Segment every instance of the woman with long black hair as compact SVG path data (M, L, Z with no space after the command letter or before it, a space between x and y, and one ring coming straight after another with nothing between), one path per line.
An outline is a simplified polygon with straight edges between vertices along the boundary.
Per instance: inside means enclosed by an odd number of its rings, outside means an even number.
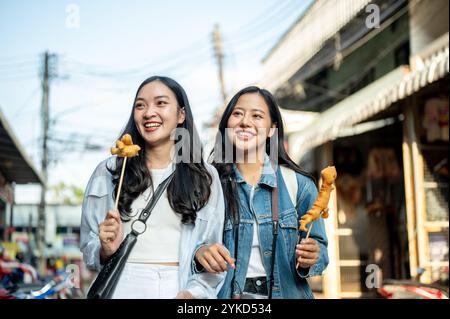
M114 210L114 198L118 188L123 157L111 157L97 166L86 188L82 211L81 234L81 247L86 265L91 269L100 270L105 261L117 251L125 235L131 231L132 225L149 201L155 189L168 177L172 179L146 221L146 229L138 238L132 250L113 294L113 298L216 298L216 291L223 282L224 274L203 274L195 272L194 253L202 244L221 241L224 218L224 203L223 194L217 171L209 164L203 161L200 139L194 127L192 114L187 96L183 88L174 80L166 77L156 76L147 79L138 88L129 119L120 136L127 133L131 135L133 142L141 147L138 156L129 158L119 199L118 210Z
M304 238L306 234L298 231L300 218L311 208L318 192L313 177L304 171L289 158L284 145L283 123L279 109L272 94L266 90L253 86L241 90L231 99L221 119L214 149L212 154L213 164L218 170L225 196L226 210L224 233L224 246L218 243L201 247L196 254L196 262L205 268L208 272L216 274L228 270L225 281L218 295L221 298L286 298L314 298L306 279L310 276L320 275L328 264L327 241L322 218L315 222L308 238L298 245L298 238Z

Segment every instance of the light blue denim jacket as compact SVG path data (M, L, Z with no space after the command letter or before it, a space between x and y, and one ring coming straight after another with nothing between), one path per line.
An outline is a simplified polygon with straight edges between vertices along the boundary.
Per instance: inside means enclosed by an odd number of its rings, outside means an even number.
M225 274L196 273L195 268L194 255L198 248L203 245L222 241L224 218L224 198L218 174L214 167L205 162L205 165L212 177L211 193L207 204L197 214L195 226L182 224L179 252L179 289L188 291L197 299L215 298L224 281ZM115 157L111 157L99 164L92 175L86 188L82 207L81 230L80 242L84 260L88 268L99 271L101 269L100 258L99 224L104 220L108 210L114 208L112 177L106 167L113 168L116 162ZM173 170L176 165L172 165L172 170L168 170L167 175L161 178L165 179Z
M321 275L328 264L327 241L323 219L314 222L310 237L316 240L320 247L320 256L317 263L308 269L296 269L296 263L295 252L298 236L304 238L306 234L298 230L300 217L310 209L318 193L317 189L314 183L309 177L296 173L298 188L295 207L292 202L282 175L278 172L278 180L270 164L269 158L266 154L262 177L254 189L252 198L252 186L246 183L236 166L234 168L239 196L240 212L238 255L236 266L236 290L243 290L244 286L251 252L255 217L258 224L258 231L261 253L268 280L271 271L272 245L272 228L271 189L278 185L278 214L279 226L277 242L274 275L273 298L306 299L315 298L306 280L309 276ZM235 249L233 221L227 217L225 222L224 233L224 244L234 258ZM219 298L230 298L233 270L229 270L224 283L218 295Z

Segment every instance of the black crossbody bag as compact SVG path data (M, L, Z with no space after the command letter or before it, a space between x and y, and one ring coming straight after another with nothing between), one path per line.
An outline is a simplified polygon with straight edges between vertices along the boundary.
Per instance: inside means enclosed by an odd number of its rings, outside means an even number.
M152 198L136 220L131 225L131 231L125 238L115 253L108 259L90 288L87 295L87 299L111 299L121 274L123 270L129 255L137 240L137 237L146 230L146 222L156 204L164 191L165 191L173 177L174 173L172 174L159 184Z

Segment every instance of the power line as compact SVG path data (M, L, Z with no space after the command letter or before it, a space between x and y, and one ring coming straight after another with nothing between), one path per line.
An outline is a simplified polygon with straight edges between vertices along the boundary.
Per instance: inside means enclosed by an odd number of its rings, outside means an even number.
M68 72L72 76L102 77L105 78L123 80L123 77L134 78L143 76L150 73L178 73L187 66L201 62L207 58L211 58L211 54L209 46L204 44L204 38L183 49L174 52L160 61L144 64L138 67L129 68L121 70L111 71L112 67L94 65L70 59L63 61L70 68L77 68ZM287 1L280 5L276 3L268 10L247 24L240 28L239 32L235 38L226 44L237 43L240 39L247 40L244 45L259 39L265 37L264 41L258 41L258 46L267 44L267 34L256 28L268 24L266 23L276 24L280 19L285 18L287 12L292 14L292 6L298 6L298 2L294 1ZM280 32L271 28L271 36L276 36ZM237 52L252 50L255 46L242 50Z
M148 73L148 69L153 69L166 72L181 67L188 62L195 61L202 61L210 55L209 46L205 45L198 46L205 40L200 41L198 41L185 48L171 54L168 54L164 59L150 63L146 63L138 67L127 68L123 70L111 71L112 67L103 67L69 59L65 61L70 67L70 65L82 68L77 70L81 74L91 76L112 78L115 77L137 77L142 76L143 72ZM195 51L191 50L193 47Z
M27 76L38 75L38 70L23 70L21 71L16 72L9 74L2 74L0 75L0 79L5 79L18 77Z
M110 71L106 72L101 70L88 69L84 68L69 72L70 75L80 76L97 77L122 80L126 77L127 78L136 78L145 76L149 74L154 74L158 73L160 74L164 74L176 71L183 69L187 67L190 68L190 64L195 64L195 62L199 63L210 57L210 52L202 52L202 55L198 55L192 58L186 57L181 58L177 61L173 60L163 67L161 67L161 64L150 67L150 65L142 67L138 69L133 69L118 71Z
M207 42L208 38L205 34L204 38L202 38L193 43L190 44L186 47L167 53L163 59L150 63L143 63L139 66L126 69L127 72L132 71L136 72L141 70L143 68L157 66L168 61L173 60L180 57L184 57L192 53L188 53L190 52L198 53L199 46L203 51L208 47ZM113 67L106 65L103 66L91 64L74 60L70 60L68 61L73 63L82 65L86 67L97 68L101 68L109 70ZM124 64L122 63L114 63L117 64Z
M289 26L292 25L292 21L294 17L298 17L299 11L303 12L305 7L301 7L298 11L293 10L289 10L286 12L282 12L282 14L278 16L278 20L274 19L271 20L272 24L276 25L276 28L270 28L268 31L260 29L256 31L253 35L247 37L240 41L239 45L239 49L235 51L235 53L244 52L251 52L254 54L255 49L259 48L262 46L271 46L273 41L278 40ZM232 41L226 42L226 46L227 45L233 46L233 43L236 42L234 38Z
M84 108L103 105L115 99L115 97L111 97L111 96L106 98L99 101L92 101L92 100L80 103L76 105L72 106L60 111L56 114L53 117L52 122L55 122L61 119L61 117L68 115L68 114L82 110Z
M260 32L267 23L272 21L273 18L281 15L286 12L286 8L288 8L297 1L293 0L291 1L275 1L274 5L269 8L254 18L253 17L252 21L241 27L235 30L230 32L228 36L224 38L224 43L229 44L235 42L241 42L241 40L246 40L253 37L256 34Z
M110 143L114 142L118 132L111 130L107 133L106 131L102 130L97 127L90 127L90 131L85 131L84 133L80 131L70 131L72 132L64 131L59 130L61 129L52 130L51 139L55 140L56 139L67 139L71 138L78 139L98 139L106 141Z
M16 64L29 63L39 63L39 58L35 56L34 57L26 58L27 59L7 58L0 58L0 66L12 65Z
M264 13L253 20L254 22L247 25L249 28L243 31L242 29L237 30L234 36L231 32L229 36L224 39L225 44L244 43L248 41L251 41L254 37L264 35L264 30L267 30L269 26L277 25L280 21L286 19L286 16L292 15L294 12L297 17L298 15L297 11L293 9L298 6L298 1L295 0L291 1L287 1L280 5L277 1L275 10L268 10L268 12ZM304 9L302 6L301 8L302 12Z
M20 81L28 79L28 80L31 78L36 77L35 79L37 78L37 74L22 74L22 75L7 77L0 77L0 82L9 82Z
M16 112L11 118L13 120L15 120L20 113L23 112L29 108L32 104L29 103L33 97L37 96L36 95L40 90L40 85L36 87L32 92L24 101L18 108ZM37 102L34 106L38 106Z
M8 69L13 68L19 68L28 67L32 66L35 67L39 66L39 62L36 58L36 60L28 61L29 62L25 61L12 63L0 63L0 70Z

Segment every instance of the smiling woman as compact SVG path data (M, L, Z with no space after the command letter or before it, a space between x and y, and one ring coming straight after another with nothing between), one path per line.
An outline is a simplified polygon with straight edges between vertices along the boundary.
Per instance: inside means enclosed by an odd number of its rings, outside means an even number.
M114 209L113 197L117 192L119 176L123 158L109 158L97 167L86 188L81 227L81 249L88 267L98 269L116 252L123 240L124 234L132 231L132 223L137 220L151 198L155 188L169 177L174 176L148 218L146 229L137 241L127 260L125 267L114 292L113 298L216 298L215 290L224 278L221 274L212 275L194 273L194 254L199 247L209 242L221 241L224 216L224 206L223 195L218 174L212 166L202 160L195 162L191 161L194 150L190 145L202 147L195 129L192 114L187 96L183 88L174 80L166 77L156 76L144 81L138 88L129 119L121 135L130 134L134 142L142 148L138 156L130 158L126 169L123 187L119 199L118 211ZM174 139L172 132L177 129L185 129L189 134ZM181 145L181 152L173 152L174 144ZM187 157L182 155L183 151L191 155Z
M227 272L225 281L218 295L219 298L313 298L312 292L306 280L309 276L320 275L328 264L327 239L322 218L315 224L308 238L297 246L298 239L307 234L297 231L300 217L310 209L317 195L317 188L311 175L304 171L291 160L284 147L283 121L275 99L269 91L252 86L242 89L232 98L222 116L214 149L212 153L213 162L219 173L226 200L226 212L223 244L220 242L202 247L196 252L196 259L207 271L213 274L221 273L227 270L227 263L232 264L233 270ZM226 150L231 145L233 158L227 157Z
M185 108L178 105L177 99L173 91L167 86L160 81L152 81L140 89L134 107L134 120L138 130L148 148L157 147L172 147L174 142L170 140L171 132L180 124L185 121ZM169 150L162 154L170 155ZM151 161L151 156L148 160Z
M250 92L239 97L235 106L228 119L227 130L228 139L234 146L236 150L236 154L235 163L256 163L263 160L264 155L266 151L266 143L267 139L272 137L275 131L276 123L272 123L271 117L266 102L262 96L256 92Z

